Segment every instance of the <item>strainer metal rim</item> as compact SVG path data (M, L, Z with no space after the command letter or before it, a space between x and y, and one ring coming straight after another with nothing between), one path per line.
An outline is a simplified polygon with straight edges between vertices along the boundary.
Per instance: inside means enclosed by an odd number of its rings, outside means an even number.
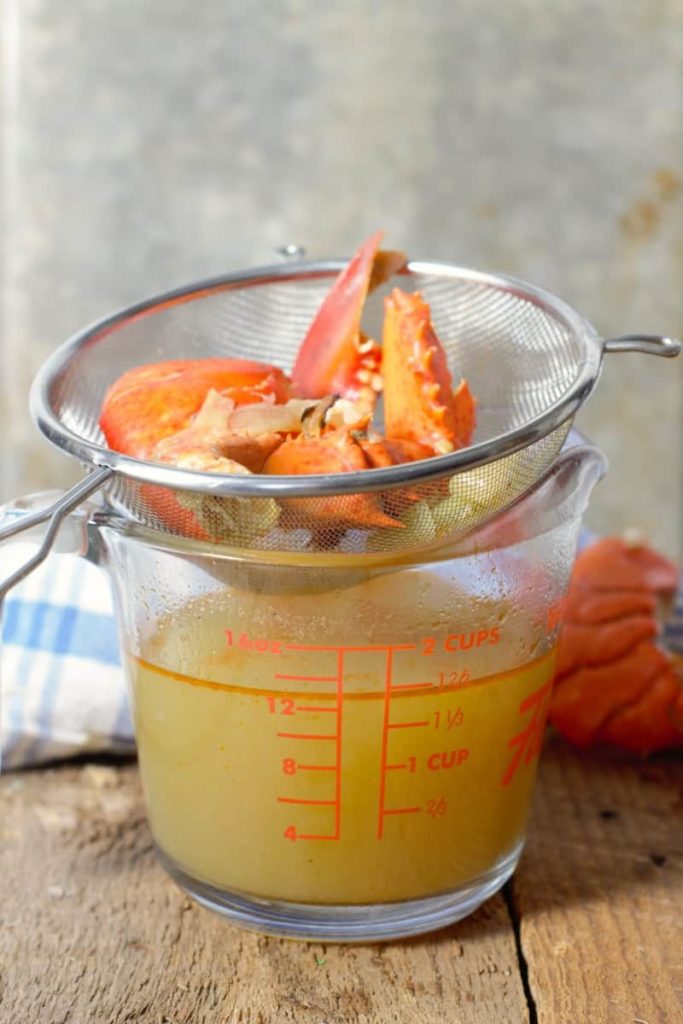
M125 307L92 323L64 342L42 366L34 380L30 395L30 414L41 433L59 449L94 467L107 467L115 473L139 482L219 496L273 498L339 495L384 490L434 480L482 466L516 452L543 438L571 418L593 389L599 377L604 349L599 333L578 311L545 289L511 276L435 261L409 261L403 273L409 275L421 274L473 281L507 291L564 321L564 326L585 342L585 359L577 364L577 376L565 395L522 426L458 451L411 463L368 471L336 474L230 476L192 471L136 459L85 439L64 425L52 409L49 389L74 354L119 324L167 305L193 300L209 293L240 287L337 275L349 260L316 260L259 267L210 278L170 290Z

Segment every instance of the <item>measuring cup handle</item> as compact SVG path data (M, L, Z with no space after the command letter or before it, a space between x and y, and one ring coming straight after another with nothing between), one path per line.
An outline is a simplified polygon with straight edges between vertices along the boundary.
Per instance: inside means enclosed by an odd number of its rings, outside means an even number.
M0 523L4 518L10 521L0 527L0 542L10 538L43 523L49 522L42 541L35 553L21 565L8 577L0 583L0 603L11 588L21 581L46 559L54 544L57 533L64 519L72 513L83 501L97 490L111 477L113 470L102 466L66 492L48 492L19 499L0 510ZM56 494L54 502L33 511L29 511L38 503L42 504L45 498Z
M610 353L627 352L635 351L647 354L670 358L678 356L683 348L683 344L677 339L667 336L635 334L606 339L603 340L603 350L606 354Z

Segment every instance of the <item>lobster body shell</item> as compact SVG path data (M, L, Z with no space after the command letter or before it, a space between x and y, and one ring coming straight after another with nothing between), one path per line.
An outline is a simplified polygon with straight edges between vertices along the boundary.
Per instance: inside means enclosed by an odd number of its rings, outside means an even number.
M590 545L577 557L567 598L566 613L558 651L555 683L548 720L568 739L581 747L605 741L636 753L645 754L683 744L683 665L661 645L660 613L668 606L677 584L677 567L646 545L609 536Z

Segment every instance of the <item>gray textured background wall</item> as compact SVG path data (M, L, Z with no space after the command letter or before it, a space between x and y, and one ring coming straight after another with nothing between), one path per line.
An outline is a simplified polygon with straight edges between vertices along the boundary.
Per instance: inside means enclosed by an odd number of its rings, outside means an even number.
M683 85L683 8L679 0L459 0L351 0L339 5L317 0L205 0L6 0L0 9L2 84L2 287L1 496L67 482L75 470L37 438L26 411L28 385L38 365L59 342L85 323L133 299L205 275L271 260L273 248L289 240L304 243L311 255L344 255L379 225L409 253L511 272L555 291L584 312L605 335L639 330L683 333L683 256L681 92ZM596 494L589 520L599 530L641 526L669 552L676 552L682 515L681 494L683 364L627 356L610 358L599 389L578 422L609 455L612 471Z

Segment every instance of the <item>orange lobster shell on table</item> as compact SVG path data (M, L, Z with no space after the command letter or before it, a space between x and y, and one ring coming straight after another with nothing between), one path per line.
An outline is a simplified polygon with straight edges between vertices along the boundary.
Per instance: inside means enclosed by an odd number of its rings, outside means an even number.
M644 544L610 536L590 544L576 559L566 605L566 617L560 640L554 687L548 721L578 747L603 741L640 754L683 745L683 660L668 652L660 641L660 618L667 610L677 586L677 566Z
M130 369L108 389L99 422L110 447L127 455L195 470L220 473L319 474L364 470L430 457L470 444L475 424L475 402L464 379L454 390L443 348L432 327L429 308L420 296L395 289L387 300L382 346L362 333L361 320L367 294L405 265L404 253L380 251L381 231L366 240L338 277L318 311L299 349L291 377L275 366L234 359L177 360ZM345 515L353 526L402 528L401 520L383 508L381 496L361 492L345 502ZM316 525L340 525L338 502L319 498L310 514ZM376 399L383 389L385 404L385 433L379 434L371 425ZM187 521L192 514L183 508L181 522L190 535L206 539L201 525ZM282 509L297 505L302 499L280 499Z

